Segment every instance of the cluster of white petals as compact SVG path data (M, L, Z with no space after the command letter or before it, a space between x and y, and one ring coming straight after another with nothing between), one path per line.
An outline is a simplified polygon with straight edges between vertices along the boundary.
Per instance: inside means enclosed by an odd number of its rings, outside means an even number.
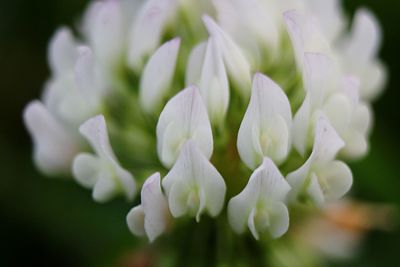
M134 207L127 216L127 223L132 233L141 236L146 235L151 242L172 227L173 219L185 216L195 218L198 223L203 213L216 218L226 206L225 199L236 179L248 179L240 175L253 171L246 186L227 205L228 221L236 233L243 233L247 227L257 240L264 235L277 238L288 232L290 204L311 203L318 207L340 198L350 190L353 178L351 171L343 160L360 158L367 153L372 112L369 104L383 89L386 77L385 68L378 58L381 36L379 25L373 15L364 8L357 12L350 32L346 32L346 19L339 0L272 0L209 0L205 1L153 0L100 0L90 4L82 21L79 41L65 26L59 29L50 43L48 56L51 74L42 99L30 102L24 112L25 123L34 141L34 159L40 169L51 175L71 172L80 185L93 190L94 201L105 202L120 194L134 201L137 184L142 184L141 204ZM129 148L150 161L149 168L137 175L133 156L129 159ZM231 165L241 165L236 177L223 177ZM235 163L224 157L227 151L237 155ZM141 151L140 146L153 145L154 151ZM145 180L137 177L143 174L155 173ZM293 165L300 158L301 164Z

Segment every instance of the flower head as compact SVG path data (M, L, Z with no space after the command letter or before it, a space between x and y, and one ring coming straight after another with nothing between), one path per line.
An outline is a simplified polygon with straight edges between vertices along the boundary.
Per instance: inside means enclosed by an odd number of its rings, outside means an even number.
M196 1L160 0L137 1L125 0L101 0L90 3L79 30L81 38L76 38L67 27L60 28L51 40L48 54L51 73L42 99L31 102L24 111L24 121L34 141L34 159L40 169L49 174L71 171L77 182L93 191L93 198L99 202L105 202L120 194L136 204L125 219L133 235L146 236L152 242L162 234L188 222L183 217L199 222L203 215L225 224L223 213L227 211L229 224L235 233L244 233L247 227L256 240L266 236L278 238L285 234L291 235L289 227L307 215L295 209L302 205L323 209L325 204L343 197L351 188L353 176L344 160L362 157L367 153L372 111L370 102L383 88L387 72L377 56L382 33L371 12L364 9L357 11L351 31L347 33L345 19L338 0L311 1L218 0ZM136 189L141 187L140 201L135 198Z

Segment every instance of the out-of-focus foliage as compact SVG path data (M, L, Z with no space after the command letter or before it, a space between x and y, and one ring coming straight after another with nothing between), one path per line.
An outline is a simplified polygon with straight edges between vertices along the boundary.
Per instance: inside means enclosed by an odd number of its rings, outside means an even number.
M21 121L21 111L26 102L37 97L48 74L46 58L47 41L56 28L61 24L72 25L84 9L86 1L74 0L48 0L38 1L16 0L10 1L2 0L0 4L0 95L1 128L0 135L0 266L112 266L123 259L135 245L136 239L129 233L125 224L125 215L130 207L122 199L101 206L93 202L89 192L79 187L73 182L41 177L33 165L31 158L31 144ZM390 80L383 96L375 103L376 117L370 152L367 158L352 164L354 176L353 196L360 200L400 205L400 183L398 167L400 146L399 131L400 113L398 109L400 96L400 65L398 55L398 45L400 41L400 30L398 26L398 15L400 11L400 2L389 0L376 1L372 0L344 0L350 14L358 6L364 4L373 10L383 25L384 35L382 58L390 70ZM373 232L367 235L360 252L353 260L345 263L331 263L335 266L395 266L398 261L398 249L400 245L400 231L397 227L393 232Z

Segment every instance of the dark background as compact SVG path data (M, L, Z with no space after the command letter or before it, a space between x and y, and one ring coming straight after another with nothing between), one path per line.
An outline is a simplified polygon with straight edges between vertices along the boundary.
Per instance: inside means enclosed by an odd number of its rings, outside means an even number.
M77 0L0 0L0 191L0 266L108 266L127 251L134 241L125 224L125 216L130 207L123 202L117 200L107 204L100 205L93 202L89 192L78 186L73 182L41 177L31 162L31 142L22 124L21 113L24 106L29 100L38 98L49 71L46 60L46 52L48 40L59 25L74 25L84 9L87 1ZM373 105L376 113L374 130L371 140L371 150L369 156L361 161L352 164L355 180L353 195L362 200L400 205L399 153L400 149L399 119L400 97L400 58L399 54L400 30L400 1L388 0L344 0L349 14L353 14L355 8L364 5L373 10L383 25L384 33L384 41L381 55L390 70L390 78L385 94ZM398 227L393 232L372 231L367 237L358 256L350 262L337 264L337 266L358 266L362 267L399 266L400 232Z

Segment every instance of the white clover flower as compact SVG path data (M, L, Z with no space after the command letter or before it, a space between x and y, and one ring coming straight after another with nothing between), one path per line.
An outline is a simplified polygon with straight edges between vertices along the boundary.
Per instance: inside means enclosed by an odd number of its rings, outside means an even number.
M228 210L229 221L235 232L243 233L247 225L254 237L258 240L261 233L268 231L273 238L277 238L281 236L288 230L289 224L289 213L285 203L287 194L290 190L290 186L286 181L273 162L268 158L264 158L262 163L252 174L247 185L243 191L229 201Z
M290 132L292 119L290 104L285 94L281 88L270 79L259 73L254 76L253 82L252 93L249 105L239 129L237 144L240 157L246 164L249 168L254 169L262 162L263 157L268 156L277 163L281 163L286 157L289 151L291 142Z
M188 140L183 146L178 159L173 167L162 181L162 185L166 192L171 213L175 217L179 217L186 214L195 217L198 222L202 213L207 211L213 218L220 213L224 203L226 188L225 182L220 174L203 154L194 141Z
M327 119L322 114L317 121L314 136L314 143L312 153L305 163L297 170L288 174L287 179L292 188L290 195L291 201L301 201L310 200L316 204L321 205L327 201L336 200L342 197L350 188L352 184L352 173L348 166L342 161L335 160L336 153L344 146L344 142L338 135Z
M293 129L294 145L299 152L303 155L312 143L312 131L318 114L322 112L327 116L333 126L345 143L341 153L350 158L359 158L367 152L368 146L366 139L368 137L370 121L371 116L367 105L359 100L359 84L356 79L349 77L340 77L339 72L333 61L323 54L313 53L306 53L303 78L305 87L307 91L305 99L294 118Z
M143 185L141 192L141 204L131 209L126 218L129 229L134 234L140 236L146 235L152 243L160 235L167 230L170 219L170 215L166 199L162 191L160 182L161 180L159 173L155 173L148 178Z
M38 101L31 102L24 111L24 120L27 127L34 138L35 144L35 160L40 169L49 174L68 173L74 156L80 151L82 142L79 137L77 131L74 127L78 127L81 123L91 116L95 114L99 107L98 100L101 94L101 85L95 84L89 72L93 67L91 59L91 52L89 48L85 47L80 47L73 38L70 31L66 28L62 28L57 31L50 44L49 49L49 61L52 71L53 76L50 81L46 84L42 102Z
M100 64L109 70L112 70L116 65L120 59L124 46L125 32L123 18L123 7L120 1L107 0L98 3L90 14L91 18L87 18L91 21L87 28L89 41Z
M159 157L162 163L167 167L171 167L175 162L178 157L182 146L187 140L191 139L195 141L204 155L209 159L213 150L213 140L211 127L206 108L196 87L188 87L169 100L165 107L161 113L157 125L157 148Z
M167 231L173 236L177 227L183 226L181 231L206 231L204 240L218 233L218 241L227 237L231 243L242 237L229 234L231 227L235 233L244 233L247 227L255 238L288 236L281 242L289 242L293 236L288 224L297 226L298 220L309 215L295 208L309 205L323 209L326 202L338 200L350 190L353 178L351 171L343 160L360 158L367 153L372 114L371 102L383 89L386 78L385 68L377 57L381 39L381 32L377 21L369 11L361 8L356 14L351 31L347 32L347 19L338 0L204 0L99 0L90 3L80 25L77 39L67 27L60 28L51 40L48 53L51 76L46 84L42 100L29 103L24 112L24 121L34 143L34 160L41 170L50 175L72 172L78 183L92 190L94 201L105 202L120 194L134 203L126 219L130 231L137 236L147 236L151 242ZM266 238L259 243L260 251L275 246ZM90 144L94 154L86 152L85 140ZM140 201L135 196L136 186L141 187ZM213 219L200 221L207 214ZM229 227L224 215L226 211L228 216ZM180 217L190 218L193 224ZM225 197L231 198L226 206Z
M79 183L86 188L93 189L93 199L99 202L104 202L109 200L117 194L121 193L129 200L133 198L136 190L135 182L133 176L126 170L121 167L115 156L110 144L104 117L100 115L90 119L80 126L80 133L85 137L92 147L96 154L82 153L76 156L73 163L73 172L74 176Z

